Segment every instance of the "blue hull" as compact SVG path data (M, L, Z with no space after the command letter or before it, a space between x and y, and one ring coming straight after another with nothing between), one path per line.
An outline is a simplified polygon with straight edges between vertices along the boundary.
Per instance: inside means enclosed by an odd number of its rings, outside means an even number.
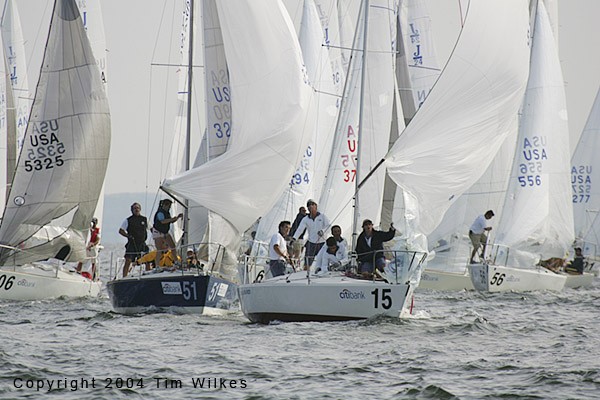
M178 308L181 312L200 314L215 314L227 312L231 306L237 299L237 285L231 282L215 276L167 273L133 278L117 279L107 283L107 288L113 309L117 312L127 314L143 312L151 309Z

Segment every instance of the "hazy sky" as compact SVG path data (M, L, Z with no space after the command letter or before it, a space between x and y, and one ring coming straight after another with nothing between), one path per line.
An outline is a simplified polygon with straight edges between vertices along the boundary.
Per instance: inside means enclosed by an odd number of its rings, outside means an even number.
M150 64L176 63L178 58L177 38L181 24L180 8L184 0L102 0L102 5L108 53L108 87L112 118L112 138L111 153L105 187L106 194L129 192L148 192L152 198L163 176L170 139L162 133L173 131L175 110L176 68ZM600 0L558 0L560 57L564 76L572 141L576 140L583 127L600 83ZM52 5L51 0L16 0L22 21L29 63L28 67L30 90L34 92ZM428 0L440 65L444 63L454 45L460 24L458 0ZM284 0L287 4L297 0ZM197 69L197 76L201 75L201 69ZM203 113L200 105L198 113Z

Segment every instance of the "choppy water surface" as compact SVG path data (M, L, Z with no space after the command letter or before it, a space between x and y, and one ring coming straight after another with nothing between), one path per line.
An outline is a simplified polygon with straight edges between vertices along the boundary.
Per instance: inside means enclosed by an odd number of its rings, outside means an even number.
M223 317L210 317L157 313L126 316L113 313L105 290L101 298L80 300L62 299L44 302L0 302L0 398L28 398L55 397L75 399L154 398L160 399L221 398L266 399L270 398L393 399L399 398L444 399L520 398L525 399L600 399L600 336L598 332L600 284L597 279L592 289L568 289L560 293L499 294L426 292L415 295L415 315L407 320L380 318L359 322L313 323L282 323L265 326L248 323L240 311Z

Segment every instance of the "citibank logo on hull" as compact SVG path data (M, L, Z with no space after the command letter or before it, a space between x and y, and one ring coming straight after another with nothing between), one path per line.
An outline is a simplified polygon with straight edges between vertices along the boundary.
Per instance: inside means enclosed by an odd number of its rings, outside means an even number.
M364 293L362 291L358 292L353 292L347 289L343 289L339 294L339 297L342 299L357 300L361 300L366 298Z

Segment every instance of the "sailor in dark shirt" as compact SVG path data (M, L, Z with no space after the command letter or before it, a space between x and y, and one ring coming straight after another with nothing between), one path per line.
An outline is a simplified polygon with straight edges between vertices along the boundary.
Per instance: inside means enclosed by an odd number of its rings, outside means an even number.
M148 225L147 218L141 214L141 205L136 202L131 205L132 215L125 219L120 228L119 233L128 239L126 246L125 259L125 264L123 268L123 277L127 276L129 272L131 262L135 260L148 251L148 247L146 244Z
M583 274L584 268L584 257L582 254L582 250L580 247L576 247L578 248L575 248L575 255L573 261L569 263L565 266L565 270L567 273L574 274Z
M383 252L383 243L392 239L395 235L396 229L391 224L389 231L387 232L380 231L373 229L373 224L371 220L365 219L362 223L363 231L358 237L356 245L356 251L360 265L360 273L367 272L372 273L374 270L373 265L375 264L378 270L382 271L385 265L385 258Z

